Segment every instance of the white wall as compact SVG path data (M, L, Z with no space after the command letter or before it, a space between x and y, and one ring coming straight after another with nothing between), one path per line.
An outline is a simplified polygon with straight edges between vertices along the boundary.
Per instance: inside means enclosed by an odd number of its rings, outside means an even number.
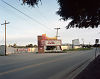
M27 53L32 52L33 53L38 52L38 48L32 47L34 48L14 48L14 53Z
M38 48L33 48L35 47L31 48L19 48L7 47L7 49L6 54L19 53L27 53L32 52L33 53L38 52ZM5 46L3 45L4 46L0 46L0 55L5 55Z
M10 54L15 53L15 48L11 47L7 47L7 54Z
M62 50L67 50L72 49L72 47L73 46L61 46ZM74 46L73 48L75 49L81 48L81 46Z
M67 50L72 48L72 46L61 46L62 51L63 50Z

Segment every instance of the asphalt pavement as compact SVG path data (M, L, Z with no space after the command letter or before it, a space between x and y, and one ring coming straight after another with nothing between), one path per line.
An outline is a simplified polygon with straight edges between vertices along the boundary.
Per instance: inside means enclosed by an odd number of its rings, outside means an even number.
M76 51L68 53L49 53L43 54L27 53L15 54L7 56L0 56L0 79L67 79L67 76L71 74L70 71L74 70L72 69L79 65L89 60L89 59L93 59L95 55L95 51L93 48L92 50L78 51Z

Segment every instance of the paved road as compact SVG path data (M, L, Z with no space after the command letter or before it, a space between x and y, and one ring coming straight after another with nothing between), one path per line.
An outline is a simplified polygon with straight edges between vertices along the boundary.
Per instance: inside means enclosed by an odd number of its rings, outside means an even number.
M87 51L83 51L68 53L58 53L60 54L56 53L44 54L40 54L26 53L7 56L0 56L0 79L64 79L69 72L76 66L80 64L89 59L94 57L94 50L89 50Z

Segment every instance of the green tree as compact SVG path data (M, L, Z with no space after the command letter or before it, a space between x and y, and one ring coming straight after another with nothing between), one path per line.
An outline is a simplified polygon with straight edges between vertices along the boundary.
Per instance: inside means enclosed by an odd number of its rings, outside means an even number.
M27 47L33 47L33 44L29 44L27 45L25 46Z
M59 11L56 13L61 16L63 20L68 20L66 19L71 18L72 19L72 23L71 21L70 23L67 27L67 28L74 27L83 28L84 27L85 28L90 27L95 28L93 27L98 27L98 26L100 23L100 0L58 0L58 2L60 6Z
M10 45L9 43L8 47L12 47L11 43Z
M92 27L90 28L98 27L100 24L100 0L57 0L60 6L59 9L59 11L57 11L57 14L61 16L64 21L65 19L65 21L69 19L73 19L72 20L66 28L71 28L72 26L72 28L76 27L81 28L85 28ZM22 0L24 4L26 3L31 6L37 5L39 1L42 1L40 0Z
M14 42L13 47L17 47L17 44L15 43Z
M25 3L31 6L37 5L39 1L42 1L40 0L22 0L24 5Z
M32 46L35 47L39 47L36 45Z

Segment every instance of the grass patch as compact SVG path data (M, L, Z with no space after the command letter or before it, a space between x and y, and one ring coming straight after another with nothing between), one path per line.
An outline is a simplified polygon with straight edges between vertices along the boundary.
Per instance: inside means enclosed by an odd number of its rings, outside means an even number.
M63 50L63 52L70 51L80 51L87 50L91 50L93 48L79 48L77 49L72 49L66 50L68 49Z
M5 55L1 55L0 53L0 56L4 56Z

